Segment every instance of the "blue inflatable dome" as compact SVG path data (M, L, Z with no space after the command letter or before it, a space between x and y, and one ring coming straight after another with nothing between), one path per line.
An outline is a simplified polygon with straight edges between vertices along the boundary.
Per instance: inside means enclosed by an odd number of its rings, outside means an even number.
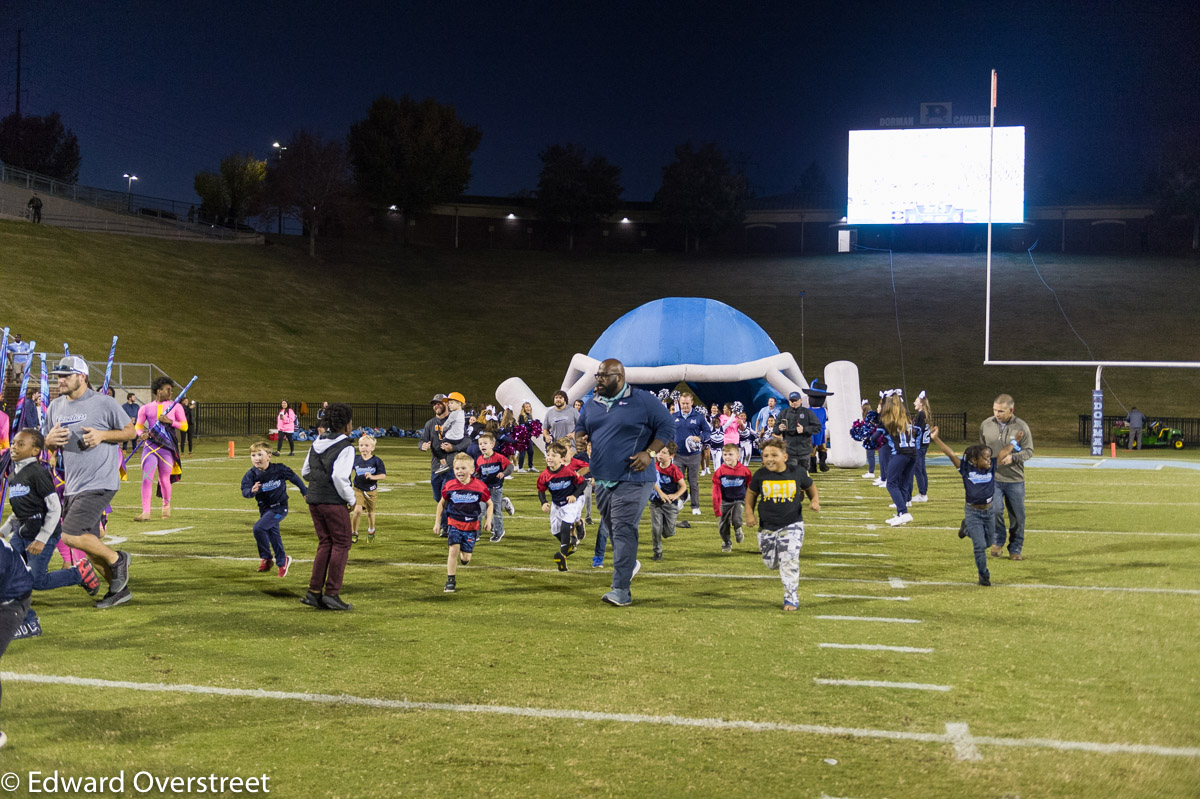
M685 297L673 297L651 301L623 315L598 338L587 355L601 360L611 357L619 359L627 366L660 366L678 364L735 364L779 354L779 349L765 331L745 314L717 300Z
M670 297L646 303L620 317L600 336L588 352L589 356L597 359L616 358L627 366L652 367L683 364L717 365L744 363L777 354L781 351L767 333L747 315L718 300L690 297ZM724 384L688 384L701 401L708 403L741 400L750 412L765 404L768 396L781 397L763 379ZM667 386L640 386L654 390Z

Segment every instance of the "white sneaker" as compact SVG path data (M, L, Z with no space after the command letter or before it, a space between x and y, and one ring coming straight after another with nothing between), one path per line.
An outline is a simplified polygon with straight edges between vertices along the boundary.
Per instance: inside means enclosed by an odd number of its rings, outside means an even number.
M896 509L896 507L895 503L889 503L888 507L892 509Z
M886 487L886 480L876 479L873 483L874 486L881 487Z
M910 513L905 513L905 514L894 516L886 520L890 526L897 526L909 523L914 520Z
M693 508L692 509L692 515L697 516L703 515L699 507L695 507Z
M912 503L919 503L928 502L928 498L927 495L921 494L911 500Z
M861 475L861 478L873 480L877 478L873 472L868 472Z
M640 560L635 560L635 566L632 573L631 578L636 576L640 572L642 564Z
M502 498L502 510L512 516L515 512L513 504L509 497L506 496Z

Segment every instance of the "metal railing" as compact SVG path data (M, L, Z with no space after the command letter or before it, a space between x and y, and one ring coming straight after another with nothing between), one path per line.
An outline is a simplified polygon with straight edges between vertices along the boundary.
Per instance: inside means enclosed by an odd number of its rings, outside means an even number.
M1153 422L1160 422L1170 428L1178 429L1182 432L1184 447L1200 446L1200 418L1186 417L1147 417L1147 425L1143 430L1143 446L1147 446L1153 437L1148 426ZM1082 444L1091 443L1092 415L1079 414L1078 442ZM1103 416L1104 444L1114 441L1114 430L1118 422L1125 422L1126 416Z
M265 438L269 430L276 429L276 418L281 405L271 402L200 402L196 405L194 434L198 436L260 436ZM388 428L395 427L405 431L420 430L432 414L429 404L367 403L348 403L352 410L354 427L364 426ZM298 417L298 425L305 429L316 426L316 413L321 403L292 403L293 410L307 406L308 413Z
M965 411L960 413L936 413L930 414L929 421L930 425L939 427L939 437L944 440L962 441L967 439L967 415Z

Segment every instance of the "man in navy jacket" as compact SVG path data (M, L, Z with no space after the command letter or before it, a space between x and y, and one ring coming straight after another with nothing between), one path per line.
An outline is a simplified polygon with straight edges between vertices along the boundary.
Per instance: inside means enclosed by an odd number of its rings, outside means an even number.
M594 477L596 503L607 524L613 542L614 566L611 591L602 596L602 601L623 608L632 603L630 584L637 567L638 525L656 481L656 470L647 468L653 463L654 453L674 438L674 423L663 404L650 392L633 388L626 383L624 366L618 359L607 359L597 368L595 396L582 408L575 430L586 433L592 446L590 473Z

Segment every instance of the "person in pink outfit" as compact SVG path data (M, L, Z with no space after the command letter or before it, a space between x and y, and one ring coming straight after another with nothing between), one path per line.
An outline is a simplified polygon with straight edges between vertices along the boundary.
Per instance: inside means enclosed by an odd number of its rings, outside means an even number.
M289 456L294 455L294 435L297 424L297 417L295 412L291 409L287 400L282 400L281 409L277 415L277 439L275 455L281 455L282 444L286 436L289 446Z
M141 498L142 502L142 513L135 517L133 521L148 521L150 517L152 491L157 477L158 489L163 501L161 517L170 518L172 484L180 479L182 471L174 429L187 430L187 422L183 407L179 403L172 406L173 380L164 376L153 381L151 388L154 400L139 409L135 427L142 450L141 462L142 474Z

